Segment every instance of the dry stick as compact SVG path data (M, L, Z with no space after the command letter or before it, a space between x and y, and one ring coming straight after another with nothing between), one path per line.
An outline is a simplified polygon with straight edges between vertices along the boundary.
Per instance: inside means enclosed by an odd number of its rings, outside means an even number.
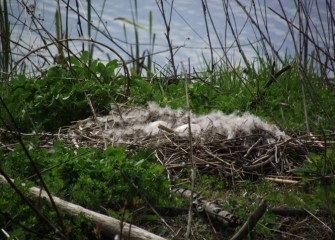
M28 159L35 173L37 174L38 178L41 182L42 186L45 190L53 207L55 211L60 225L64 233L65 229L64 225L63 220L53 200L50 192L43 178L37 165L32 157L23 141L22 137L21 132L13 116L9 110L3 99L0 96L0 102L3 107L8 115L12 124L13 124L15 132L13 135L15 136L23 150L25 155ZM7 128L9 127L5 124L5 123L2 118L1 119ZM63 235L62 232L61 235Z
M75 217L82 213L85 218L100 226L101 226L102 232L110 238L114 235L119 233L120 220L98 213L85 208L75 204L65 201L57 197L52 196L58 208L64 211L68 214ZM123 223L124 237L127 237L131 228L131 239L140 239L165 240L165 238L161 237L136 226L132 226L127 223ZM50 202L47 193L39 188L35 187L32 187L28 189L30 195L35 198L40 196ZM0 174L0 184L9 183L13 183L11 179L6 178ZM61 234L59 231L55 233L59 235ZM62 238L66 240L66 237Z
M157 71L156 72L150 79L150 83L152 83L152 82L157 75L158 77L158 74L162 73L163 69L172 61L171 58L168 58L166 63L162 66L159 67L161 68ZM173 56L177 54L177 53L181 48L186 46L184 43L183 45L177 46L172 48L172 50L176 50L173 52ZM165 50L151 54L153 55L161 53L168 51L170 51L169 49L167 50Z
M167 127L163 125L159 124L158 127L160 129L170 133L174 133L174 130Z
M164 7L163 0L160 0L160 4L159 5L158 0L156 0L156 3L163 18L166 30L166 31L165 35L167 40L170 52L171 62L174 74L174 83L178 83L177 75L177 71L174 60L174 54L172 50L173 49L172 45L172 41L170 38L170 28L172 16L172 12L173 8L174 0L172 0L170 10L170 16L169 21L167 21Z
M66 21L65 24L65 38L66 40L69 36L69 16L68 18L69 10L70 0L67 0L67 3L65 3L66 14L65 21ZM66 44L66 49L70 49L69 42L64 43ZM71 52L67 51L66 50L68 59L70 59L70 53Z
M12 40L13 39L8 39L11 43L12 44L17 48L19 47L27 51L30 51L31 49L24 46L18 42L20 40L16 41ZM35 62L34 64L34 61L30 59L27 59L27 61L41 73L42 76L43 74L43 72ZM44 61L44 63L48 63L50 64L48 59L43 55L38 53L36 53L36 56L43 59Z
M69 52L71 52L71 54L75 56L75 54L68 48L67 48L68 44L64 44L60 42L59 41L61 37L61 33L57 34L56 35L56 37L49 32L43 25L38 17L35 16L34 12L28 10L28 14L30 14L32 22L35 26L37 32L40 37L42 42L46 45L47 45L46 37L42 34L42 31L55 43L59 53L58 56L53 56L53 55L49 48L46 48L50 55L54 60L55 62L59 63L64 59L64 55L61 54L63 48L67 49L67 51L69 56ZM22 5L27 9L29 9L28 5L22 1ZM60 22L60 26L61 26L62 22L61 20ZM56 33L59 30L60 29L56 29ZM56 22L56 28L57 26L57 20ZM60 27L60 28L62 32L62 27ZM58 8L59 6L59 1L58 3ZM68 64L67 61L66 64ZM56 12L57 14L57 9Z
M274 156L270 156L267 160L263 161L263 162L252 165L243 165L242 168L243 170L252 171L256 171L260 169L266 165L270 163L274 160Z
M248 71L251 71L251 67L247 58L246 55L242 49L239 39L239 38L238 34L237 36L233 28L232 23L230 19L230 15L229 15L227 3L226 4L225 11L226 17L226 21L231 30L231 32L238 48L239 53L240 53L243 60L247 67ZM244 10L246 11L245 8ZM232 13L233 15L233 12Z
M310 35L302 31L301 30L299 27L294 24L293 23L290 18L287 17L283 7L281 1L279 1L283 14L283 15L280 14L272 8L270 6L269 9L271 11L278 16L283 20L287 22L287 24L298 31L300 35L301 34L305 36L310 42L312 42L316 49L327 56L331 61L335 61L335 57L330 53L329 53L327 48L323 48L323 47L318 45L312 38ZM291 36L293 36L292 33Z
M93 119L96 120L97 120L97 117L96 112L94 108L91 100L87 94L88 93L84 92L85 97L88 102L90 108L93 115Z
M123 176L135 189L138 193L148 205L151 209L160 219L169 230L175 235L175 231L174 230L165 220L157 211L153 206L147 199L145 195L138 187L121 169L121 172Z
M259 138L247 151L245 155L243 156L244 158L248 157L253 149L259 144L262 139L263 138Z
M281 75L292 68L290 67L292 66L288 65L284 67L276 73L274 73L275 63L274 61L273 63L271 72L271 76L270 78L263 87L263 91L261 91L257 94L255 99L252 101L251 105L254 109L257 105L262 99L264 95L264 90L270 87L272 83L276 82L277 78L281 76Z
M45 39L45 37L43 37L40 31L42 30L48 35L50 39L53 39L53 43L58 46L56 47L66 48L68 52L68 56L70 51L72 55L75 56L75 55L68 47L67 49L68 44L66 44L66 46L61 42L59 38L55 37L43 26L38 18L33 14L32 15L32 21L38 31L37 31L41 38L41 39L45 46L48 46L47 42ZM51 51L48 49L50 48L42 47L44 48L49 52L50 56L52 56L55 60L55 57L53 57ZM22 3L25 8L30 8L24 3ZM40 29L36 26L36 22L38 23L41 29ZM11 70L15 69L18 64L16 64L14 68ZM26 56L21 59L22 60L28 57ZM82 60L77 57L77 58L80 62ZM28 59L30 60L29 57ZM41 57L40 55L39 57Z
M313 19L311 18L311 14L307 12L306 11L306 7L302 7L305 16L306 26L305 31L306 35L310 35L310 36L313 41L311 41L314 46L318 46L318 40L319 38L322 42L324 47L327 54L326 56L331 56L332 54L330 51L330 47L332 44L327 41L327 35L325 31L323 23L322 25L321 23L322 35L319 30L319 26L316 26ZM320 22L323 22L320 13L319 7L317 2L315 2L316 7ZM314 34L309 34L306 32L308 31L311 33L313 33L313 29L311 29L311 24L314 28L315 33L316 31L316 38L315 40ZM334 61L330 61L330 65L331 64L333 68L332 70L335 70L334 63ZM316 51L317 56L318 54L318 59L321 59L320 52ZM333 27L334 23L334 22L329 21L328 24ZM305 55L306 53L306 58L307 58L308 51L306 50ZM307 42L305 42L307 49L308 45ZM333 38L333 43L335 43L335 38ZM322 73L327 77L327 73ZM305 40L306 39L308 37L304 36ZM332 11L330 11L331 16L332 15ZM328 30L330 31L329 28L328 26ZM306 59L306 64L307 64L307 60Z
M102 19L101 18L98 13L97 15L99 18L99 25L101 22L102 26L103 24L104 30L102 30L98 27L93 24L91 24L91 27L98 33L104 36L105 37L121 50L121 51L127 55L127 56L132 57L128 51L126 50L119 44L114 39L111 35L109 31L105 22L100 20ZM82 19L86 21L87 23L89 22L88 19L80 13L79 9L78 0L76 0L76 9L70 5L69 6L65 0L61 0L67 7L68 8L78 16L77 22L80 23L80 25L78 24L81 30L81 22L80 19ZM82 36L84 35L82 34L78 34Z
M259 6L259 11L257 11L255 3L255 1L253 0L252 3L252 7L256 21L257 25L261 25L258 19L259 12L260 13L262 21L263 25L264 23L265 33L266 33L269 40L271 43L271 38L269 32L266 9L266 4L264 1L264 15L260 4L258 2ZM270 55L263 39L261 37L261 42L262 48L264 52L265 59L269 62L271 61ZM256 33L255 35L256 39L257 39ZM279 50L281 48L280 46Z
M282 64L284 64L284 60L280 57L279 53L274 47L269 38L267 38L266 33L265 35L261 28L254 19L247 11L243 4L239 1L241 0L235 0L236 2L240 7L243 11L254 26L255 26L262 37L270 47L272 51Z
M223 49L224 56L219 59L219 60L223 60L221 59L225 58L225 63L227 63L231 70L232 69L233 69L236 75L240 80L244 86L253 97L254 95L254 94L250 89L242 75L238 72L231 61L228 57L228 53L229 49L231 49L234 43L231 44L228 48L226 47L227 43L226 38L225 41L225 46L223 46L223 44L221 40L221 38L217 30L214 26L214 22L211 16L210 11L208 11L208 15L214 30L216 36L218 41L219 41L222 51ZM226 29L228 24L227 21L227 16L226 18ZM223 2L223 6L225 10L225 5ZM246 21L244 25L247 23ZM227 29L224 30L227 31ZM241 43L240 46L242 46ZM226 33L225 35L227 35Z
M326 169L328 168L328 169L332 167L332 159L329 159L329 157L327 157L327 149L329 148L330 144L331 143L327 141L324 129L323 130L323 126L321 129L322 131L324 142L324 154L325 162L323 163L324 169L321 178L324 184L323 185L324 195L326 204L326 208L331 217L330 218L331 222L332 238L335 239L335 218L332 210L333 204L332 205L333 199L331 196L331 193L332 191L330 187L331 186L329 183L325 182L326 176L325 175L327 171Z
M214 61L213 50L210 36L208 23L207 20L206 12L208 8L207 1L208 0L202 0L202 6L203 12L205 23L206 30L208 41L209 46L210 50L211 60L211 71L214 71Z
M95 120L97 119L96 113L94 109L93 105L90 98L88 96L85 90L84 93L85 97L87 100L89 105ZM68 39L68 18L69 4L69 0L68 1L66 9L66 30L65 39ZM83 35L83 32L81 24L81 22L79 14L77 14L78 20L78 32L80 37L84 36ZM70 51L67 51L69 62L69 64L68 64L71 71L73 71L70 59ZM66 49L70 49L69 45L69 41L67 41L65 42L66 46ZM78 6L78 1L76 1L76 6L79 13ZM90 59L91 61L91 57L90 55ZM90 24L89 22L88 24ZM90 67L89 65L88 67ZM59 2L58 3L59 5ZM89 46L90 48L90 45Z
M319 222L330 232L332 232L332 229L326 224L322 221L316 216L308 210L305 208L304 209L304 210Z
M190 109L188 91L188 79L186 71L184 66L183 63L181 63L183 70L185 78L185 88L186 106L186 110L188 114L188 126L189 148L190 148L189 152L189 156L191 163L191 190L189 206L188 221L186 235L186 239L190 238L191 227L192 221L192 214L193 200L193 196L195 181L195 165L193 159L193 152L192 139L191 122Z
M21 3L21 5L22 5L26 8L28 16L30 14L32 14L32 23L37 31L37 33L40 37L41 41L45 44L47 43L46 38L46 37L41 34L40 29L39 27L43 28L43 26L40 22L39 18L36 18L32 11L30 11L28 6L27 5L23 0ZM56 38L50 34L50 33L46 31L50 38ZM52 53L50 49L47 49L48 53L49 51L50 56L52 56ZM31 25L30 24L29 29L32 29ZM40 25L38 26L37 27L37 22Z
M194 192L193 191L193 195L192 199L195 211L199 211L204 210L206 214L206 215L210 217L210 220L216 220L220 222L224 227L235 227L239 225L240 224L240 220L235 216L231 213L225 210L223 210L221 206L214 201L210 199L208 199ZM186 189L178 188L174 188L173 192L183 197L184 198L189 199L191 196L191 191Z
M289 179L284 179L273 177L266 177L263 179L267 179L266 180L278 183L287 184L299 184L300 182L300 181Z
M262 217L266 210L267 206L267 204L265 200L262 200L258 208L249 216L247 220L244 224L239 230L230 240L237 240L244 239L251 231L256 225L259 219Z
M299 43L300 43L299 47L300 51L298 55L296 53L297 63L299 63L299 70L298 72L301 84L302 97L303 109L306 127L306 132L308 136L310 133L310 129L308 119L307 109L306 102L305 88L304 83L307 81L303 78L306 77L304 73L303 75L301 67L306 71L307 65L307 46L305 34L303 37L300 33L299 35ZM300 9L301 7L300 2L298 6L299 32L303 32L305 33L307 32L303 30L303 21L301 15L301 11ZM306 23L306 27L308 24L308 19L305 19ZM304 61L303 59L302 54L304 54ZM302 44L301 41L305 41Z
M156 149L155 152L155 156L158 162L163 166L164 166L164 168L167 174L167 177L170 183L172 182L172 179L170 171L166 166L166 163L163 162L160 157L158 153L159 151L160 155L163 155L162 151L160 149ZM171 183L169 189L170 189L170 193L172 190Z
M105 44L92 39L78 38L71 38L67 39L57 40L57 42L53 42L46 44L43 46L33 50L28 53L23 57L15 63L15 65L11 70L9 77L13 72L16 68L22 61L30 56L30 55L35 53L42 49L48 49L49 46L56 45L57 43L61 43L71 41L78 41L91 42L95 44L100 45L106 48L112 52L121 60L123 69L124 69L124 73L127 80L126 92L126 96L129 93L130 89L130 84L131 80L129 72L127 66L126 62L118 52L112 48ZM73 54L80 62L82 60L80 59Z
M221 40L221 38L216 28L210 12L207 6L207 10L208 16L210 21L218 41L224 53L225 54L221 57L219 59L214 65L218 64L217 63L225 58L225 62L228 64L231 69L235 69L232 63L229 59L227 55L228 50L232 48L234 43L232 43L230 47L225 47L226 45L224 46ZM179 14L177 10L173 8L175 11L184 21L192 30L195 34L197 34L200 39L207 44L207 43L203 37L197 33L195 29L189 24L186 22L181 14ZM238 77L242 82L244 86L248 90L251 95L254 95L246 84L241 75L236 72L236 73ZM214 73L213 71L203 82L206 82ZM244 45L250 45L255 43L259 41L257 41L250 43ZM199 79L199 76L197 76L197 79ZM246 24L245 22L244 26ZM217 52L216 53L219 55Z
M282 231L275 229L271 228L271 232L274 232L280 234L281 236L285 236L286 240L287 238L288 240L291 235L293 237L290 239L297 239L306 240L306 238L295 234L290 233L286 231ZM260 226L264 226L264 227L268 228L268 227L262 224L260 224Z
M96 122L97 121L97 117L96 112L93 106L92 102L90 98L87 94L86 91L84 91L85 97L87 100L90 107L91 111L93 114L93 118ZM104 134L102 134L104 145L104 149L107 149L107 142ZM113 101L117 107L118 109L118 105L115 101L113 97L112 99ZM100 125L99 126L99 127L102 133L104 131ZM105 131L107 127L107 123L105 123ZM120 116L122 120L122 115L120 115Z
M319 56L320 52L323 54L328 58L329 58L330 62L335 62L335 58L329 53L328 48L329 47L323 47L318 45L316 41L314 39L313 34L309 34L300 29L302 28L298 26L297 26L287 17L282 4L280 0L279 2L280 6L283 13L283 15L281 15L277 12L270 8L269 9L278 16L285 21L286 21L294 44L294 46L296 53L298 59L300 59L300 52L297 46L295 36L293 31L294 29L298 31L299 35L301 35L313 44ZM320 97L316 94L311 94L310 92L312 98L315 103L319 105L320 109L325 113L328 119L331 119L325 108L322 104ZM311 89L313 87L310 82L311 81L304 81L305 84L310 86ZM302 79L300 80L304 80L304 78L307 78L306 74L303 74L304 75ZM302 74L301 71L299 71L299 79ZM299 63L299 61L296 62Z
M79 1L77 0L75 0L76 4L76 11L73 12L76 13L77 19L78 30L77 28L78 35L79 37L83 37L84 36L83 31L83 30L81 22L81 17L80 12ZM69 5L66 7L68 8L71 6ZM88 20L85 21L88 23Z
M329 46L333 45L332 49L332 55L335 56L335 35L335 17L333 11L332 12L333 7L331 6L331 2L327 1L326 2L327 9L330 14L330 15L329 19L332 19L329 21L330 27L328 27L328 29L330 28L329 32L331 32L331 33L332 39L330 36L329 38L333 40L330 40L328 41L330 42L332 41L332 44L326 42L326 45ZM332 68L331 70L334 72L335 72L335 61L329 61ZM327 65L327 59L325 63L324 64L325 69ZM321 58L318 50L317 53L319 57L319 59ZM318 13L320 12L319 10L318 3L317 5ZM323 30L323 26L322 24L322 28ZM321 19L321 17L318 18ZM327 38L325 37L324 37L325 39ZM329 54L330 56L331 52ZM326 72L325 75L327 75ZM335 233L335 228L334 231ZM322 22L321 20L320 22ZM325 36L325 33L324 34ZM330 67L329 68L330 70Z
M7 176L5 172L0 168L0 184L4 183L8 183L20 197L30 208L34 213L35 211L36 216L42 220L48 226L53 230L56 235L57 235L62 239L67 239L67 237L52 224L48 218L44 216L34 204L22 193L14 183L14 181ZM50 200L44 190L45 196L49 201L51 201ZM39 197L39 191L36 196Z
M298 65L299 69L298 74L299 72L299 78L301 82L301 85L303 97L303 100L304 112L306 126L307 134L308 136L310 132L309 130L309 126L307 116L306 104L305 100L305 96L303 82L304 82L303 79L302 73L300 69L300 64ZM297 61L299 64L300 56L300 52L298 51L297 44L296 44L294 35L292 25L293 27L293 23L292 22L289 26L289 29L293 40L296 53L297 57L296 57L298 61ZM299 32L302 33L304 32ZM282 8L282 5L281 6ZM284 13L285 15L285 12ZM285 16L286 18L286 15ZM299 29L300 31L300 28Z

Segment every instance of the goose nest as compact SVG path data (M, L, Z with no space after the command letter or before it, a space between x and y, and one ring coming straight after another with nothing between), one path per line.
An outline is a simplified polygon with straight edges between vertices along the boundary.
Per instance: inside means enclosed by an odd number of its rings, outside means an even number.
M58 136L63 139L66 144L76 147L96 147L103 149L112 146L125 146L130 152L140 148L150 148L154 150L158 161L165 167L170 179L183 178L186 169L192 165L192 159L198 171L216 175L224 178L237 176L243 178L247 176L270 175L288 175L293 168L301 165L302 161L306 159L308 147L320 148L320 144L314 142L288 136L275 125L267 122L249 113L239 115L235 113L227 115L219 111L212 112L205 115L190 114L180 109L175 110L168 107L162 108L154 103L149 103L146 108L123 106L115 106L109 115L82 120L65 129L61 129ZM190 155L190 148L192 148L193 156Z

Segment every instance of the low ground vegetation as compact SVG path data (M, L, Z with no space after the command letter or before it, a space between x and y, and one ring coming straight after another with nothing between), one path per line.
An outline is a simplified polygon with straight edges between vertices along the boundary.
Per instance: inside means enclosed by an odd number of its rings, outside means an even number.
M137 76L132 77L130 94L127 98L123 95L124 77L115 75L112 67L109 75L100 78L101 72L93 71L101 81L82 76L74 78L69 71L58 65L51 67L45 76L39 79L30 78L20 75L12 80L3 99L12 116L6 111L1 111L2 129L1 137L3 144L1 169L18 183L23 182L28 186L39 185L39 180L21 146L16 144L12 117L23 132L31 134L21 136L49 189L54 195L96 211L144 226L155 232L169 237L169 231L160 225L159 217L152 213L135 214L139 209L148 207L147 203L166 208L186 208L185 201L169 193L170 184L164 169L155 159L153 149L132 150L122 147L109 147L104 150L96 148L68 148L60 141L51 141L44 133L56 133L59 128L69 126L75 122L94 115L101 116L108 114L112 101L119 103L127 99L127 106L143 106L150 101L154 101L163 106L170 106L174 108L183 108L184 90L184 79L180 76L179 84L167 84L164 90L161 85L162 79L156 80L150 83L143 77ZM220 202L223 208L232 212L243 221L262 199L267 199L270 209L283 206L296 209L307 209L311 212L310 219L319 209L335 210L327 206L328 198L333 199L332 193L335 185L330 177L333 170L331 163L335 153L329 147L324 152L309 150L306 161L287 175L301 179L301 183L294 185L278 184L264 179L265 175L244 178L240 176L224 179L203 171L196 181L196 191L211 199ZM245 85L231 73L218 73L211 75L212 80L209 84L196 79L189 84L190 105L193 112L203 114L217 109L226 113L248 111L275 123L292 136L301 136L305 128L303 112L301 110L301 95L296 70L294 66L280 77L264 94L255 107L252 104L257 94L257 86L265 84L270 77L264 73L271 70L271 65L245 77L250 80ZM36 237L36 234L50 234L46 228L37 224L37 218L8 185L0 185L4 196L1 200L2 215L3 225L18 237ZM270 238L277 235L289 236L301 232L291 227L295 218L278 217L269 209L252 234L256 238ZM319 122L310 126L314 136L320 136L327 129L332 130L334 118L333 99L328 97L335 93L325 85L318 85L312 94L318 94L327 112L327 118L321 115ZM99 238L96 228L82 218L65 220L68 236L74 239ZM215 234L206 220L201 218L195 221L198 236L229 236L233 230L219 229ZM41 212L51 219L57 218L48 203L43 201L38 205ZM177 218L167 217L173 226L184 220L182 214ZM306 103L309 112L313 113L314 105L311 100ZM112 66L113 62L106 65L97 62L101 70ZM322 216L323 221L329 224L329 217ZM28 233L23 226L28 227L32 232ZM329 161L330 165L325 168L325 161ZM317 233L323 227L315 227ZM308 226L298 226L303 230ZM62 218L67 219L62 212ZM302 220L307 221L305 215Z
M60 211L43 198L35 198L27 193L32 186L39 187L64 200L120 220L119 231L114 234L122 233L125 222L140 227L165 238L185 239L185 235L194 239L227 239L233 236L265 200L267 205L264 214L246 234L249 239L333 239L335 235L335 184L334 180L335 138L334 132L335 114L335 98L334 83L329 73L334 73L334 57L329 51L329 41L323 47L311 37L308 13L297 12L299 19L305 19L299 28L291 24L298 33L300 45L295 46L297 55L281 58L275 50L270 54L265 34L260 41L261 49L253 48L258 57L251 62L246 61L243 51L239 51L244 62L236 65L231 63L227 57L218 61L204 59L204 72L187 72L183 66L177 71L178 63L174 63L172 44L169 37L169 25L162 1L156 1L165 22L172 65L166 69L155 66L151 54L154 50L155 36L152 30L152 17L150 13L150 44L149 57L141 59L139 49L137 14L130 20L123 20L135 28L136 47L127 53L132 59L130 66L115 52L118 58L105 63L92 58L95 42L91 36L91 7L88 3L88 27L89 39L79 39L88 45L87 50L74 54L66 43L77 40L63 37L59 12L56 11L56 34L50 44L57 46L57 54L51 56L54 61L30 74L18 67L20 60L29 59L34 50L15 63L11 50L10 34L7 1L2 1L0 10L1 26L1 46L5 49L1 52L0 113L0 174L14 180L14 184L0 184L0 239L110 239L111 235L106 236L100 225L88 220L83 214L74 217L66 211ZM119 113L125 109L147 108L149 101L161 106L186 111L188 106L194 114L203 115L215 111L231 114L242 115L247 112L277 126L291 138L290 144L276 145L253 135L227 141L213 137L207 142L191 141L166 134L170 145L160 145L161 137L154 142L135 144L129 142L116 146L103 135L93 139L101 129L96 120L113 112ZM234 227L210 216L198 203L205 199L234 215ZM193 199L193 221L187 225L189 201L177 193L176 189L193 189L201 198ZM213 159L230 164L224 166L197 160L194 165L187 160L205 153ZM266 156L273 155L274 162L267 162L270 168L262 168L264 151ZM34 6L25 6L32 21L40 21L33 11ZM251 137L256 143L247 147L245 143ZM166 162L178 156L178 164ZM243 166L254 165L261 166L256 170ZM45 33L53 35L44 29L39 29L42 37ZM260 24L254 27L261 33ZM78 19L85 19L77 11ZM228 17L225 25L232 25ZM253 17L246 13L251 23ZM296 37L291 28L291 38Z

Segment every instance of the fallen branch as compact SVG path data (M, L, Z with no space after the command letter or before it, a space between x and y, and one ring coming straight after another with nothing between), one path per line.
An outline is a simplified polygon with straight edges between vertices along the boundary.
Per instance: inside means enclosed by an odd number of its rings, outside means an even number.
M193 193L193 197L192 201L193 205L193 209L197 209L198 212L202 210L206 212L210 217L221 222L224 226L231 227L235 227L240 224L238 218L231 213L222 209L219 205L214 202L202 197L196 193ZM191 195L191 191L190 190L182 189L179 188L172 191L180 195L186 199L190 199Z
M52 196L56 206L60 209L64 211L68 214L72 216L78 216L81 212L85 218L91 221L95 224L101 227L102 234L110 238L115 235L120 233L120 226L121 222L117 219L95 212L80 206L63 200L57 197ZM166 240L163 238L136 226L123 222L122 221L123 229L122 233L126 239L129 235L131 239ZM31 196L35 198L45 198L49 202L51 202L46 192L36 187L31 187L28 191ZM0 174L0 184L7 183L6 179Z
M273 208L269 211L278 216L287 217L306 217L310 215L311 215L307 209L288 208L284 207L282 208ZM329 213L327 210L323 209L318 209L314 214L314 216L327 217L329 217Z
M232 240L237 240L244 239L252 230L256 225L259 219L262 217L266 210L267 205L265 200L262 200L258 208L249 216L247 220L244 224L239 230L231 239Z

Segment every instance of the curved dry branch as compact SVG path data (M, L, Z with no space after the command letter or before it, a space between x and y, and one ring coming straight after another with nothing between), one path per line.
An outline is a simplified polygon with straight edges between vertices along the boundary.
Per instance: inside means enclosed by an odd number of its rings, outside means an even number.
M126 96L128 96L130 91L130 85L131 81L129 72L127 67L127 63L117 51L105 44L92 39L78 38L67 38L69 39L64 39L58 40L54 42L49 43L41 47L35 49L26 54L26 55L17 61L14 66L11 70L8 76L11 76L13 72L20 63L31 55L43 49L45 49L49 47L50 46L59 44L64 42L73 41L79 41L92 42L92 43L100 45L106 48L112 52L121 60L127 82L126 89Z

